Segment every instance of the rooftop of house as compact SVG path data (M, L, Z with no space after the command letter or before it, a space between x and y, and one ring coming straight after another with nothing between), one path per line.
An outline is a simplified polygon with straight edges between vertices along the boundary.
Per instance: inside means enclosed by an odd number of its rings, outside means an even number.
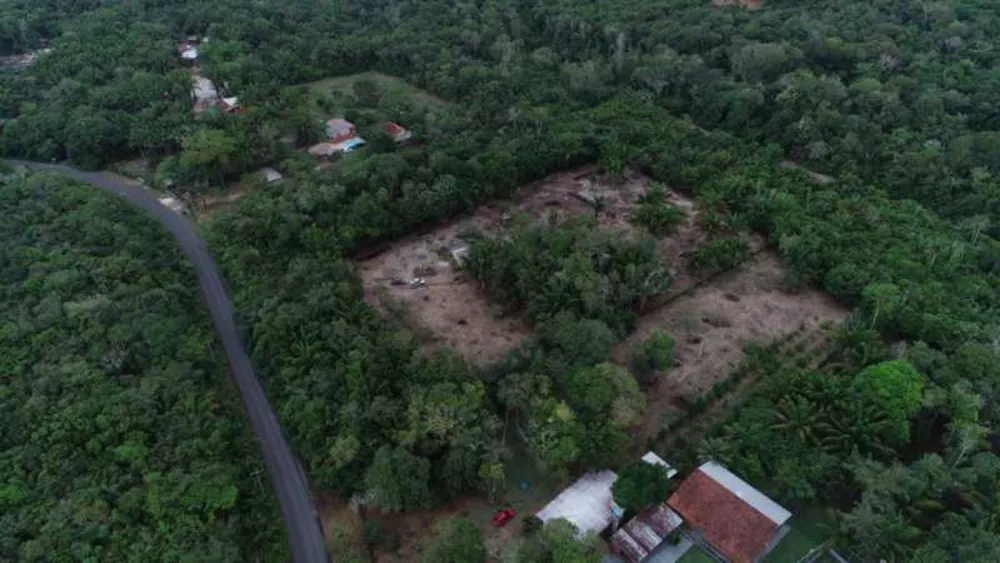
M405 128L394 122L386 122L383 126L383 131L391 136L395 136L404 134L408 131Z
M359 137L353 137L342 142L334 144L340 151L345 152L352 152L353 150L366 144L366 142L363 138Z
M352 130L355 128L354 124L342 118L334 118L327 121L326 125L328 129L333 129L339 131L347 131Z
M669 534L682 525L682 519L678 514L661 503L640 513L613 534L610 540L613 550L632 563L637 563L647 557L663 543Z
M340 142L353 137L356 133L356 128L354 124L342 118L334 118L326 121L326 136L334 142Z
M610 507L612 500L612 486L617 478L617 474L609 470L587 473L563 491L540 511L535 515L544 522L559 519L566 519L574 525L581 534L592 532L600 532L612 522L613 516Z
M668 501L668 505L683 517L688 525L699 532L728 559L737 563L751 562L762 553L779 528L791 518L791 513L716 462L706 462L685 479Z
M218 93L213 82L209 79L195 74L192 78L192 93L197 100L204 101L213 100L218 97Z
M672 479L679 472L654 452L649 451L641 458L645 463L662 466L666 470L668 479Z
M277 170L271 167L265 167L259 170L259 172L262 177L266 182L271 183L279 181L283 179L283 175Z

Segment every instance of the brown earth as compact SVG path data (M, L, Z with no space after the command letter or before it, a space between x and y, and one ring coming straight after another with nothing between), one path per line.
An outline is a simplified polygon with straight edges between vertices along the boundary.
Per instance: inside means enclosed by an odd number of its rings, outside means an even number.
M476 225L476 219L466 219L449 224L424 236L408 237L394 244L390 249L375 257L359 264L358 272L364 283L366 300L384 310L400 313L405 321L422 339L428 349L448 347L470 361L484 365L498 360L506 350L516 345L531 331L518 317L505 314L502 307L490 301L477 282L469 279L455 267L449 252L463 244L459 236L465 229ZM411 284L413 278L419 278L425 283Z
M195 216L199 219L206 219L216 212L228 207L247 194L247 189L237 183L236 186L221 190L217 193L203 195L193 200L192 207Z
M664 425L683 415L686 406L709 390L716 383L727 377L744 357L743 348L749 341L768 342L803 327L817 327L821 324L840 322L850 311L824 292L813 288L790 291L783 289L783 271L778 257L765 250L738 270L723 274L692 291L679 296L641 318L636 330L616 347L613 357L620 362L627 362L633 348L655 329L661 329L676 341L674 366L647 390L648 405L642 427L643 436L654 435Z
M629 220L638 201L648 188L651 179L634 171L616 183L598 174L595 167L589 166L556 174L521 189L511 200L482 205L474 214L451 222L426 233L411 235L367 255L375 255L359 262L359 272L366 290L366 300L384 310L397 313L423 338L427 348L449 347L476 364L485 365L495 361L531 333L530 327L517 316L508 314L501 305L490 299L475 280L468 279L456 268L452 251L465 246L462 233L472 228L495 233L515 214L522 213L535 218L547 217L556 222L571 215L595 214L594 202L600 202L601 210L596 219L602 227L617 230L627 237L636 236L639 231ZM688 218L675 234L660 241L656 250L675 278L674 287L686 287L696 279L683 268L683 254L697 247L704 238L696 223L697 215L693 201L677 193L668 192L669 201L688 213Z

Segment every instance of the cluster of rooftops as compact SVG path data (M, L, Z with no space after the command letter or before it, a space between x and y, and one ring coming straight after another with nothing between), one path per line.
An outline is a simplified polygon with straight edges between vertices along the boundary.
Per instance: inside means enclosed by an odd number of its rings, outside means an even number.
M701 465L681 482L667 499L624 520L625 511L614 502L611 489L618 475L609 470L587 473L563 491L535 515L542 521L566 519L582 534L610 531L609 543L611 559L631 563L657 563L677 560L695 544L715 560L746 563L758 561L773 549L787 533L791 513L718 463L710 461ZM644 462L662 466L671 480L679 473L652 451L642 457Z
M367 143L364 139L358 135L356 126L346 119L338 117L327 121L325 128L327 140L312 146L307 150L310 155L318 157L328 157L334 154L350 152ZM395 122L386 122L381 125L381 130L398 143L403 143L411 139L412 133Z
M200 112L210 107L215 107L224 113L239 113L243 111L238 98L234 96L224 97L220 95L216 86L211 80L202 76L198 72L199 46L210 41L207 37L192 36L177 44L177 51L182 60L194 65L191 94L195 102L195 111ZM337 117L327 121L325 125L327 140L309 147L308 154L318 157L329 157L338 153L347 153L367 143L359 134L355 125L342 117ZM411 132L395 122L386 122L381 125L381 130L398 143L408 142L412 136Z

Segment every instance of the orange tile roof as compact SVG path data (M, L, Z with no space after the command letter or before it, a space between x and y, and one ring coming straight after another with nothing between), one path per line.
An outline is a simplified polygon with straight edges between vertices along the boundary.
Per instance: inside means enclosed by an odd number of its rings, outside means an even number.
M393 122L387 122L383 125L383 129L389 136L395 136L400 134L405 133L406 130L398 124Z
M735 563L751 563L762 552L777 530L777 525L765 515L742 500L732 492L700 470L696 470L680 486L666 503L679 513L690 527L698 531L725 556Z

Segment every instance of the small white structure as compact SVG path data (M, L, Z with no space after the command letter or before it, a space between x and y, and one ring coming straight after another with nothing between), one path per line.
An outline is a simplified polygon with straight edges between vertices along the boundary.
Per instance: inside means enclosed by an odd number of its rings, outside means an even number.
M170 196L166 196L159 198L159 203L179 214L183 213L185 208L184 203L178 199Z
M450 252L451 257L455 264L460 267L463 266L469 255L470 251L470 247L466 245L463 245L452 249Z
M268 183L272 183L277 182L283 179L283 175L275 169L270 167L265 167L259 171L264 180Z
M222 99L219 105L220 110L226 113L230 113L237 112L240 108L239 100L238 97L233 96L231 97L227 97Z
M180 55L183 60L191 62L197 60L199 55L197 47L193 46L189 46L181 51Z
M336 143L335 145L339 151L346 153L352 152L356 149L363 146L367 143L363 138L359 137L354 137L340 143Z
M612 496L612 486L618 475L609 469L596 472L587 473L562 492L541 510L535 516L544 522L563 518L573 524L582 536L591 532L599 533L610 525L615 518L611 510Z
M196 74L191 76L193 84L191 93L196 103L196 107L206 107L215 103L218 99L218 92L213 82L209 79Z
M650 451L641 457L643 462L654 465L658 465L664 467L667 474L668 479L672 479L679 472L655 453Z

